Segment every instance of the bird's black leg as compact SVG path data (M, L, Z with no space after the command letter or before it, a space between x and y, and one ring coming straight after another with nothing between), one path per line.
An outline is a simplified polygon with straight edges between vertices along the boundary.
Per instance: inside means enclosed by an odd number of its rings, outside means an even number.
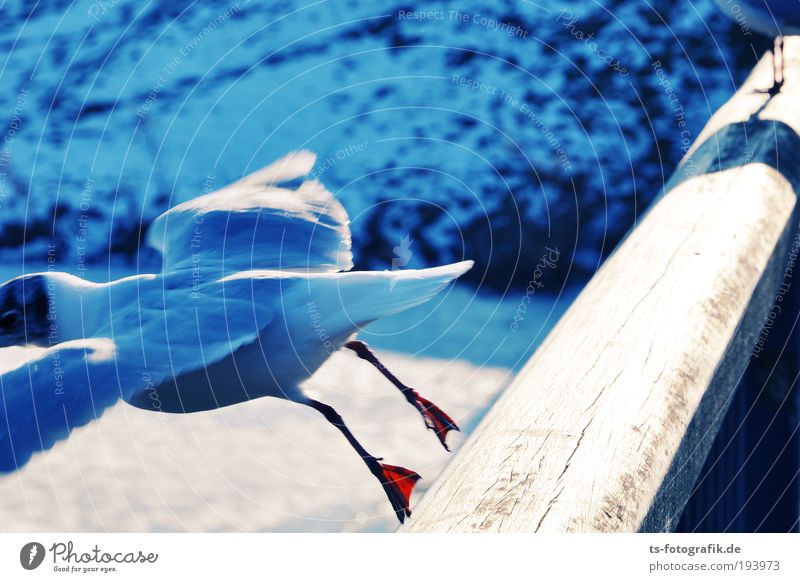
M334 426L340 430L350 444L364 461L371 472L380 482L400 522L403 523L405 516L410 516L411 512L409 506L410 496L416 483L420 478L417 473L402 467L380 463L381 458L375 457L369 454L358 441L335 409L324 403L311 399L303 402L318 411Z
M352 350L362 359L370 363L380 371L393 385L399 389L409 403L417 409L423 417L427 428L434 431L444 448L449 451L446 441L447 433L451 430L461 431L453 419L434 404L409 387L400 382L378 359L363 341L354 340L346 343L345 347Z

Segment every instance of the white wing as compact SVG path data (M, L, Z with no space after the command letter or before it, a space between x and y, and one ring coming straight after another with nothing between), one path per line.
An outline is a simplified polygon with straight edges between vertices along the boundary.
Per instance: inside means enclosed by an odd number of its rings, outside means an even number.
M226 357L241 346L256 341L259 333L274 317L270 306L254 300L249 286L231 287L230 292L220 283L206 285L196 298L187 297L187 293L170 293L168 281L162 288L163 280L154 280L152 287L139 289L142 295L138 302L134 297L126 307L115 311L108 326L97 333L98 337L61 343L45 351L37 358L0 376L0 473L14 470L24 465L35 452L49 449L59 440L66 438L72 430L98 417L121 398L128 399L134 394L154 391L164 381L209 365Z
M249 269L271 269L325 271L347 270L353 267L348 216L343 207L323 185L315 180L307 180L295 189L277 187L279 183L307 176L316 160L314 153L301 151L289 155L221 190L184 202L158 217L147 230L147 244L162 252L164 273L187 271L202 272L208 276L221 276Z

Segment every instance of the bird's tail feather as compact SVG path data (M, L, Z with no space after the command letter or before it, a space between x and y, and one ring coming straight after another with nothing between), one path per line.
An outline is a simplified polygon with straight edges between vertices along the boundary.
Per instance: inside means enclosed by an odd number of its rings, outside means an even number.
M426 302L443 289L451 282L468 271L474 265L472 260L437 267L417 270L373 271L336 273L334 277L321 280L319 285L311 284L310 289L320 313L327 314L327 325L329 330L351 331L378 319L396 314Z
M385 295L377 294L371 297L372 301L362 300L366 312L371 312L378 317L385 317L396 314L426 302L441 291L450 283L471 269L474 261L463 261L456 263L432 268L417 270L399 270L388 272L388 291Z

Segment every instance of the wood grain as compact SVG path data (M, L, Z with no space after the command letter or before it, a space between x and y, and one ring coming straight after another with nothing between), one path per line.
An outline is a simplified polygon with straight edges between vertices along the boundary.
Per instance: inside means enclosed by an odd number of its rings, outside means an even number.
M419 532L467 531L472 532L662 531L673 528L689 495L783 276L785 250L791 237L800 165L797 134L800 130L800 38L786 38L787 81L782 94L773 98L753 90L771 86L772 62L769 54L759 63L742 89L711 119L655 204L589 283L421 503L404 531Z

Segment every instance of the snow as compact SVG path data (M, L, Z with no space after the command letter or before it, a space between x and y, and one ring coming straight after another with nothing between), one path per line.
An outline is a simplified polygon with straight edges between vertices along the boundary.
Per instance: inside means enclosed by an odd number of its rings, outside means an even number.
M0 531L390 531L396 527L396 518L380 486L336 429L313 410L270 397L253 402L205 413L182 415L155 414L121 404L47 453L35 457L18 473L0 477ZM440 473L450 457L426 428L416 411L370 365L357 359L353 353L336 353L306 386L318 397L333 405L369 451L385 457L387 462L410 467L424 476L413 496L412 506ZM446 409L468 431L474 423L511 377L509 370L381 352L386 366ZM450 436L457 449L464 435Z

